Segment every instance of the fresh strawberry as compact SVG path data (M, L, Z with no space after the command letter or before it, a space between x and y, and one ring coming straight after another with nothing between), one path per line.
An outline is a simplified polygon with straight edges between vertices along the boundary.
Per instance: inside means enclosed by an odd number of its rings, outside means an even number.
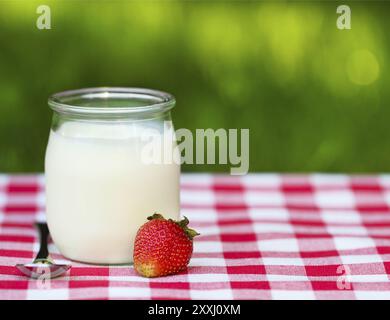
M187 227L189 220L185 217L180 221L175 221L171 219L166 219L161 215L156 213L148 219L149 221L142 225L138 231L135 239L134 252L133 257L135 270L141 275L147 277L156 277L174 274L186 269L191 257L193 250L193 239L198 233L194 230Z

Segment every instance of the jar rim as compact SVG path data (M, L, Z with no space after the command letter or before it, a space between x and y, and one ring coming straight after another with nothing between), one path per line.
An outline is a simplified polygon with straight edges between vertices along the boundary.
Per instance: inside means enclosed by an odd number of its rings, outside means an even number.
M131 87L96 87L92 88L87 88L63 91L52 95L48 98L48 104L52 110L62 113L69 114L83 115L122 116L132 114L139 114L158 113L167 111L173 108L176 102L174 96L168 93L162 91L151 89Z

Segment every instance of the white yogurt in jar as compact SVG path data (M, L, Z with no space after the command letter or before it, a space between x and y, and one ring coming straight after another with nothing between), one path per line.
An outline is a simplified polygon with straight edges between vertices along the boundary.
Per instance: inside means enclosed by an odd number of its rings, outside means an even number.
M63 255L68 258L79 261L91 263L114 264L128 263L132 261L134 238L139 227L155 212L162 213L165 217L177 219L179 215L179 188L180 166L177 162L152 164L145 162L142 156L142 148L148 143L144 139L146 130L152 125L157 129L159 124L152 121L142 122L118 123L70 121L63 123L56 131L51 131L45 159L46 191L46 204L47 220L53 241ZM175 143L165 145L164 152L170 153L177 157L178 150ZM158 131L162 138L171 139L174 134L173 128L164 131L161 127Z

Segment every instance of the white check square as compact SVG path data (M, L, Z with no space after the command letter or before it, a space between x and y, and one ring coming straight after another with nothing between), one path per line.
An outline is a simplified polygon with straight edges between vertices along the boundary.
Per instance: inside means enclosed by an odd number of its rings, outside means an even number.
M324 208L333 207L352 207L356 204L354 196L351 191L343 190L321 190L314 193L315 200L317 205Z
M286 239L273 239L261 240L257 242L260 251L277 252L299 252L299 248L297 240L293 238L290 238Z
M215 194L210 190L183 190L180 196L181 202L181 203L190 204L214 205L216 201Z
M281 176L277 174L273 174L271 173L269 174L254 174L246 175L241 178L242 183L247 186L266 187L278 187L281 185L282 181Z
M247 204L252 205L266 205L277 206L284 205L285 203L285 199L283 193L276 191L248 191L244 193L244 196Z
M222 243L218 241L194 241L194 252L200 252L204 253L215 252L222 252Z
M272 297L273 299L278 300L315 300L315 296L314 292L310 291L289 290L273 290L271 291Z
M334 237L333 240L335 244L337 250L352 250L357 249L370 248L375 247L375 243L372 238L362 237Z

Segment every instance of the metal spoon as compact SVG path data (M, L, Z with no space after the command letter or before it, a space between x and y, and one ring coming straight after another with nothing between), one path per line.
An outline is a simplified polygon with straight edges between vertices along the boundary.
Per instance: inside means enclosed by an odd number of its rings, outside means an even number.
M50 258L48 247L48 242L49 230L46 223L36 223L39 232L40 240L40 248L38 253L36 257L32 263L24 264L17 264L16 268L28 277L35 279L49 279L58 277L64 274L71 268L71 264L55 264Z

